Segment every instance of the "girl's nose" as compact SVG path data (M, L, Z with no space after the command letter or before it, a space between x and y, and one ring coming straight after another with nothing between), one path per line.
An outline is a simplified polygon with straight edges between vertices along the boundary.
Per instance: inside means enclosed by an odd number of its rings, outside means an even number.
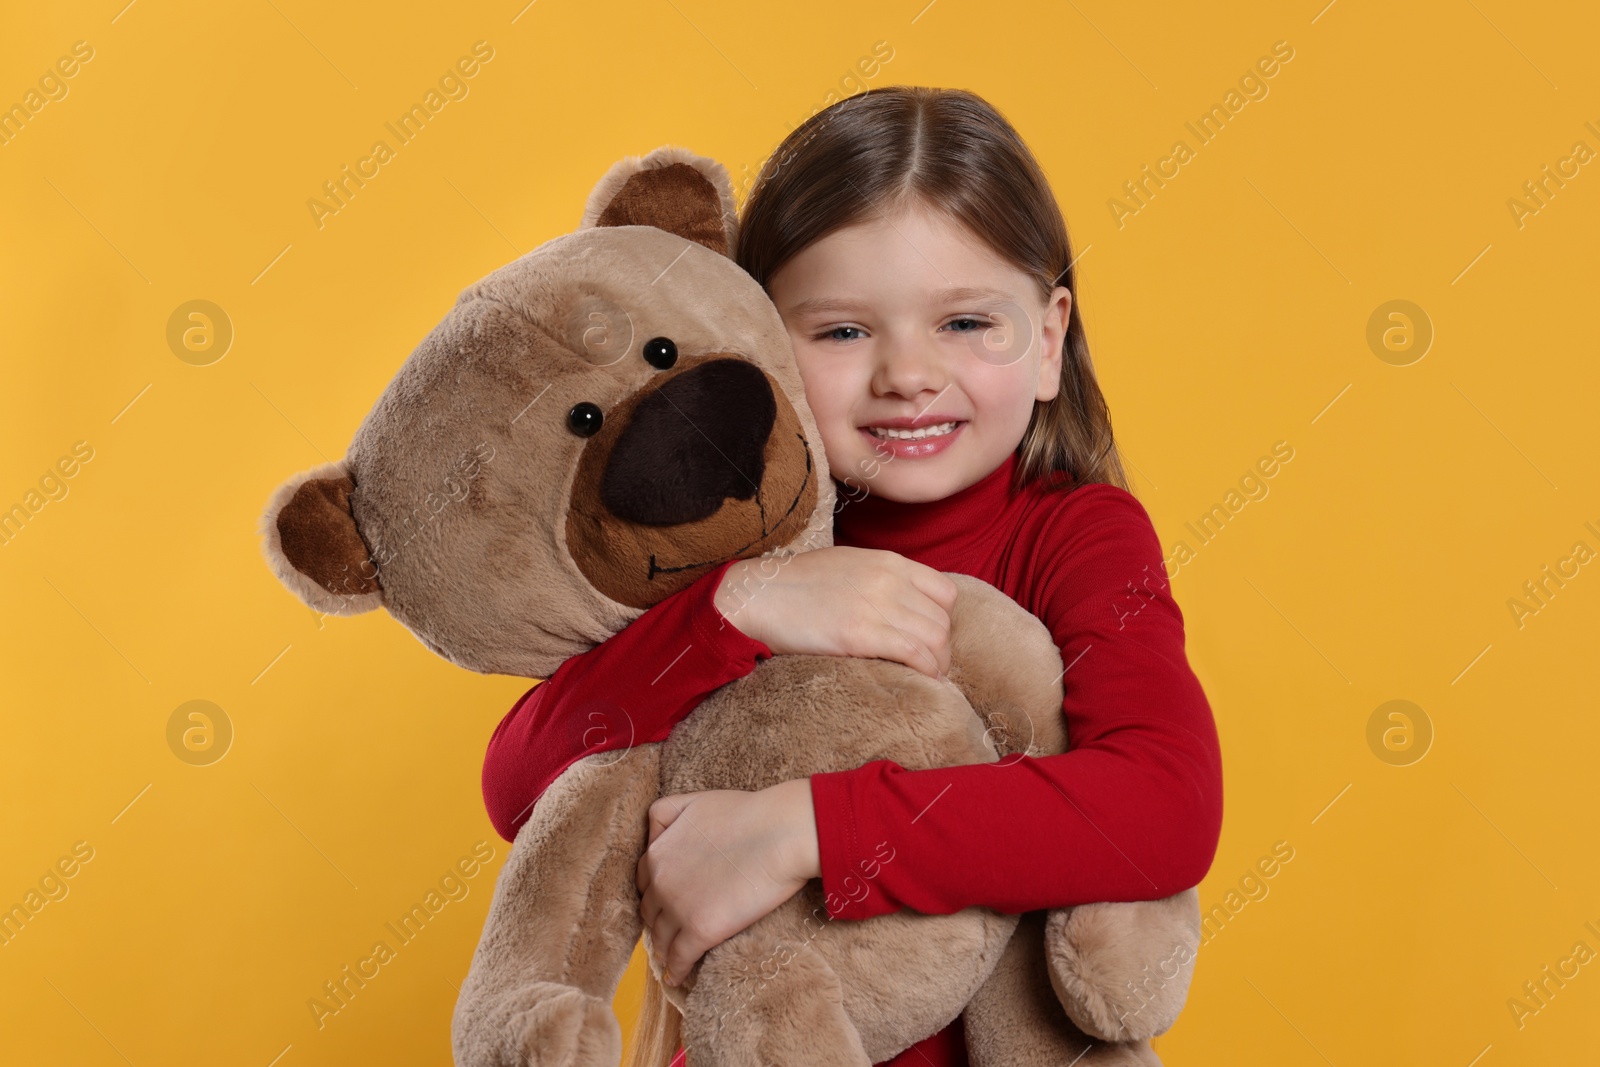
M879 345L873 374L872 385L874 392L880 395L897 395L912 399L926 391L938 391L946 385L947 375L937 356L927 350L926 346L913 343L886 341Z

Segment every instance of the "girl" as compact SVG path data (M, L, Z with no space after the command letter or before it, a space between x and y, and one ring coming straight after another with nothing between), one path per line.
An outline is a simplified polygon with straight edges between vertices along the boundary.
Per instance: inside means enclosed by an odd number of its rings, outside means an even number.
M618 636L567 663L523 697L494 732L484 768L484 795L497 831L511 840L539 795L572 761L597 751L659 740L706 695L776 653L886 657L938 676L949 668L948 631L955 586L941 571L969 573L998 587L1048 625L1066 665L1063 706L1072 751L1049 757L1014 756L998 764L909 771L886 759L753 792L715 791L660 798L650 809L649 847L638 866L643 918L670 983L680 981L700 956L820 876L832 919L858 920L904 908L944 915L976 904L1014 913L1099 901L1156 900L1198 884L1214 857L1221 820L1221 762L1211 709L1185 658L1183 626L1148 513L1128 491L1086 345L1065 225L1042 170L1011 126L988 103L966 91L887 86L851 97L816 114L782 143L746 202L735 259L768 290L785 323L838 490L834 548L798 554L758 582L753 561L730 561L651 609ZM675 1014L650 982L634 1062L659 1067L677 1046ZM890 1062L955 1066L967 1062L959 1019Z

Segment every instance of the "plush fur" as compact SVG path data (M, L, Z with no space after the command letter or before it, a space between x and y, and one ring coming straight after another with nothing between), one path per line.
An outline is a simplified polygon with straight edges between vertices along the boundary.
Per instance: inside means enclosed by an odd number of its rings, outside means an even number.
M727 257L737 233L730 186L722 166L671 146L615 165L590 194L578 232L554 239L469 287L406 361L358 430L344 460L292 477L270 499L263 548L277 577L312 608L346 614L381 605L439 655L473 670L538 677L619 631L648 607L729 559L767 557L768 574L795 553L831 545L834 487L781 320L760 287ZM609 1003L642 931L634 871L646 842L648 805L660 795L713 788L750 789L885 757L915 769L1064 751L1060 657L1044 625L985 582L954 574L960 591L952 620L952 670L941 680L886 660L780 655L711 695L662 742L595 755L575 764L541 797L511 848L455 1015L453 1041L459 1065L615 1065L621 1036ZM872 1064L889 1058L963 1014L974 1065L1157 1064L1146 1039L1170 1026L1183 1002L1199 934L1194 891L1161 902L1093 905L1021 917L975 907L947 917L901 912L861 922L829 922L815 880L779 909L708 953L680 987L667 987L695 1066Z

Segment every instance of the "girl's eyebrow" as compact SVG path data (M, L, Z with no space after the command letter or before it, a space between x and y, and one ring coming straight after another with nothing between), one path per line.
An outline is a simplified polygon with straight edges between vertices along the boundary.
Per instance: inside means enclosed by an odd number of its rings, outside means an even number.
M984 287L949 287L929 294L928 303L933 305L985 301L1011 301L1015 298L1009 293L1002 290ZM791 306L788 312L792 315L801 315L861 311L868 306L860 301L835 297L818 297L800 301Z

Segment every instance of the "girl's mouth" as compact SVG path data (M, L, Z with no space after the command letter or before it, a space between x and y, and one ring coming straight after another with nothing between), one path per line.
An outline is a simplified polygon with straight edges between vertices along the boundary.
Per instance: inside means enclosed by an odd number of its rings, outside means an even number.
M864 426L859 430L871 443L876 452L898 458L917 458L934 455L949 447L967 424L965 420L952 420L927 425L913 429L882 426Z

